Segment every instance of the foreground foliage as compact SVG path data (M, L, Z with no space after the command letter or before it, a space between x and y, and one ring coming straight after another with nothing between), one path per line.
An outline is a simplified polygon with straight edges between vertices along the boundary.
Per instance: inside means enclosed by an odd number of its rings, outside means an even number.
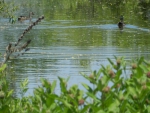
M90 84L81 83L87 91L79 89L77 85L74 85L67 89L67 83L69 78L66 79L58 77L60 84L61 94L55 94L56 80L51 83L45 79L41 79L42 86L35 88L33 96L24 97L24 95L28 89L27 87L28 81L26 78L21 84L21 92L22 98L15 98L11 95L13 95L13 90L9 90L8 86L9 86L4 73L5 71L6 65L0 68L1 73L0 76L0 112L9 113L63 113L120 113L150 113L150 79L150 63L142 58L138 59L138 60L131 63L126 62L123 57L119 58L114 57L116 60L107 59L111 64L105 67L103 65L98 71L94 71L88 76L83 73L81 73L84 78L88 80Z

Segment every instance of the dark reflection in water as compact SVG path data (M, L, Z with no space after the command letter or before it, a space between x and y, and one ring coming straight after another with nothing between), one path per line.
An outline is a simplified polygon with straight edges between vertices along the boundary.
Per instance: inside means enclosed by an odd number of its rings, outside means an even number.
M29 5L25 7L24 1L21 3L24 7L16 13L19 15L19 13L28 14L29 10L34 12L35 15L32 21L35 21L38 16L44 14L46 19L38 25L34 27L32 31L25 36L25 39L32 39L30 46L31 50L29 51L23 56L16 59L11 59L8 63L8 71L10 75L8 75L12 88L14 88L18 97L19 95L19 83L26 78L30 79L29 80L29 90L26 95L32 94L33 88L40 86L40 77L46 78L51 81L56 80L58 76L65 77L71 76L68 85L69 87L73 84L80 84L81 82L88 83L81 75L80 72L83 72L90 76L91 70L98 70L101 66L101 64L106 65L108 64L107 58L111 58L114 59L113 55L120 57L124 55L126 60L137 58L141 56L145 56L146 60L150 58L150 53L149 55L150 47L149 45L150 41L149 26L146 21L143 21L142 18L134 18L140 16L133 12L131 12L124 9L128 9L126 5L122 10L122 3L118 5L120 10L117 10L117 8L113 9L113 2L110 7L110 3L105 1L100 3L98 0L94 2L86 3L80 3L72 4L75 2L71 2L68 6L65 7L65 1L61 1L61 3L56 3L57 0L52 2L45 1L42 3L37 0L33 0L35 3L32 7ZM29 24L28 20L22 23L17 22L13 25L8 23L8 19L1 19L0 22L1 23L0 30L1 52L4 53L5 47L9 42L15 42L23 31ZM126 24L122 32L118 29L117 23L121 14L121 11L124 15L124 20ZM59 93L59 88L58 86L56 92ZM37 5L42 9L37 9L36 5ZM57 82L57 83L59 87L59 82ZM81 89L83 87L80 85ZM29 4L31 3L27 1ZM29 8L27 11L27 7Z

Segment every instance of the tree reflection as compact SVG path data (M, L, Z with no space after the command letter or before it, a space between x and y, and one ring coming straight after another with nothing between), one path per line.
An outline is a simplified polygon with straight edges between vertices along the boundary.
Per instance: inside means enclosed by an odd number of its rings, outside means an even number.
M150 4L150 1L142 0L140 0L138 4L140 10L142 15L143 19L150 19L150 6L149 8Z

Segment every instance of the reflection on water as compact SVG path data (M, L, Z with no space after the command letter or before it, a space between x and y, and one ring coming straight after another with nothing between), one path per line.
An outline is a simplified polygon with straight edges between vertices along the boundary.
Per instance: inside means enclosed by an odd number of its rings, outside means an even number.
M98 70L101 66L101 64L106 65L108 64L107 58L111 58L114 59L114 55L119 57L124 55L127 60L133 59L144 55L147 59L150 58L150 54L149 53L150 49L149 42L150 44L149 31L149 27L146 26L144 22L138 25L138 19L136 23L129 23L125 25L124 29L120 34L120 30L118 28L117 23L115 18L100 18L98 21L97 17L88 19L78 16L81 19L71 19L67 16L64 17L64 14L56 14L57 18L53 15L53 19L50 19L53 14L45 15L46 19L32 29L30 33L26 34L25 39L26 40L30 38L32 41L30 45L31 50L29 51L23 56L16 59L11 59L8 64L8 69L11 74L7 76L10 79L11 85L15 90L18 96L20 82L25 78L29 78L29 89L28 94L32 94L32 90L40 84L40 77L46 78L51 81L56 80L58 76L65 77L71 76L68 85L69 86L73 84L80 84L81 82L88 83L81 75L80 72L83 72L90 76L91 70ZM4 53L6 45L10 42L15 42L23 31L30 23L26 21L22 23L18 22L12 25L13 24L8 23L7 19L1 19L0 22L0 39L1 43L0 48L1 52ZM58 86L56 92L59 92L59 88ZM35 16L32 21L36 20ZM45 11L50 9L42 9ZM41 10L38 12L36 12L41 14ZM72 11L72 15L76 15ZM81 89L83 87L80 85ZM111 16L111 14L107 14ZM68 20L65 18L69 18ZM84 12L81 13L84 14Z

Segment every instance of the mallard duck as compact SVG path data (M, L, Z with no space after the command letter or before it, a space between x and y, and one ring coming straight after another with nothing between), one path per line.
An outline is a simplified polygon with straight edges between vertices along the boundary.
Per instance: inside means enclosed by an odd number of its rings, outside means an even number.
M118 23L118 28L121 30L123 30L124 24L125 26L123 19L124 19L122 15L120 17L120 21Z
M23 16L18 17L18 21L30 20L31 22L32 16L33 15L35 14L32 12L30 12L29 15L29 17Z

